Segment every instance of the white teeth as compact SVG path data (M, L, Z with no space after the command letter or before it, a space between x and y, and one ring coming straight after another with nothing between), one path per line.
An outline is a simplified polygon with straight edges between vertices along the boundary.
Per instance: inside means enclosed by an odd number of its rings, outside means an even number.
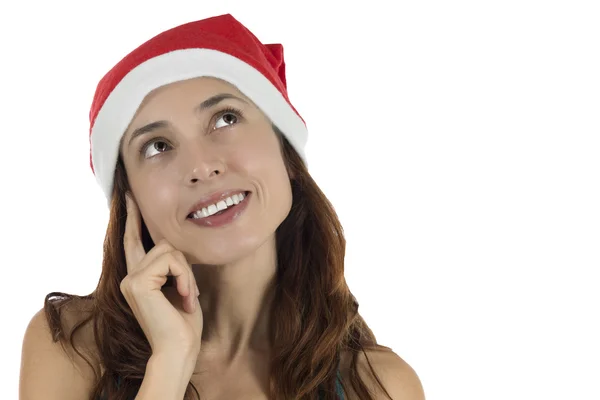
M213 204L212 204L207 208L209 215L215 214L218 210L217 211L217 206Z
M225 201L219 201L217 204L217 210L220 211L226 209L228 207Z
M209 206L201 209L192 214L192 218L197 219L204 218L212 215L220 211L224 210L233 205L239 204L245 197L244 193L239 193L241 194L236 194Z

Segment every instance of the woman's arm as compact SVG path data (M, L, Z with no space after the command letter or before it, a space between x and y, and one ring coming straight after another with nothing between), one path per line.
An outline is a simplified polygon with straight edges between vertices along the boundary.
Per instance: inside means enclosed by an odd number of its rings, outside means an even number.
M26 329L22 346L22 352L19 391L19 400L79 400L88 398L93 388L94 376L93 370L83 359L70 349L70 355L66 353L59 342L53 342L48 324L43 309L34 315Z
M152 355L149 360L146 369L145 375L135 400L182 400L196 363L191 360L185 361L187 357L174 354L165 354L163 355Z

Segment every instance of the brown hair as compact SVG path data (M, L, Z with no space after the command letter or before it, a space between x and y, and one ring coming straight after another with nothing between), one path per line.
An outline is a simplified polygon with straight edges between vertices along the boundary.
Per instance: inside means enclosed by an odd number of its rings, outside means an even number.
M309 174L303 161L279 129L272 126L280 141L282 154L291 180L293 203L289 214L276 231L276 240L278 261L270 333L274 356L271 361L270 397L276 399L316 399L319 394L326 400L338 399L335 393L335 381L342 351L352 352L350 383L361 400L374 400L358 373L357 364L359 353L369 349L386 348L377 344L374 335L358 312L358 303L346 284L344 273L345 240L342 227L334 208ZM151 354L149 343L120 291L120 283L127 273L123 242L126 215L125 194L129 189L125 168L120 156L116 167L109 221L105 238L102 271L97 288L88 297L55 292L46 295L44 309L55 341L59 340L64 347L67 343L95 370L93 365L75 346L73 339L75 332L91 321L99 359L105 369L103 374L96 372L97 379L91 399L129 400L135 397L143 379L146 365ZM67 335L61 320L61 309L76 299L90 300L92 305L90 315L79 321ZM201 397L191 381L185 395L185 400ZM153 246L144 224L142 238L147 251ZM385 390L367 357L370 370L378 384ZM342 382L345 393L348 382Z

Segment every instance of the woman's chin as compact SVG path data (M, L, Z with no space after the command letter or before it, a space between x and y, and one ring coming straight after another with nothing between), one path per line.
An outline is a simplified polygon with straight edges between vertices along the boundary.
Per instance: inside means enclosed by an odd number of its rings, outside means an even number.
M209 255L205 254L202 256L186 255L186 258L191 265L223 265L230 264L235 262L237 258L232 256L231 252L229 255L221 254L213 254Z

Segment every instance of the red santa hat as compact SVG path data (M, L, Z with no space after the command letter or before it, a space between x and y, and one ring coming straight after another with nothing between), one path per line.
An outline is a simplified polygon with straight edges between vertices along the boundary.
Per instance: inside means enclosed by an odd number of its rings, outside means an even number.
M146 95L154 89L173 82L204 76L219 78L235 86L246 96L252 100L283 133L306 163L304 150L308 136L305 123L290 101L287 92L283 48L282 44L263 44L244 26L230 15L226 14L181 25L161 33L146 42L127 55L108 72L98 84L90 110L90 164L98 182L110 203L112 193L114 172L121 138Z

